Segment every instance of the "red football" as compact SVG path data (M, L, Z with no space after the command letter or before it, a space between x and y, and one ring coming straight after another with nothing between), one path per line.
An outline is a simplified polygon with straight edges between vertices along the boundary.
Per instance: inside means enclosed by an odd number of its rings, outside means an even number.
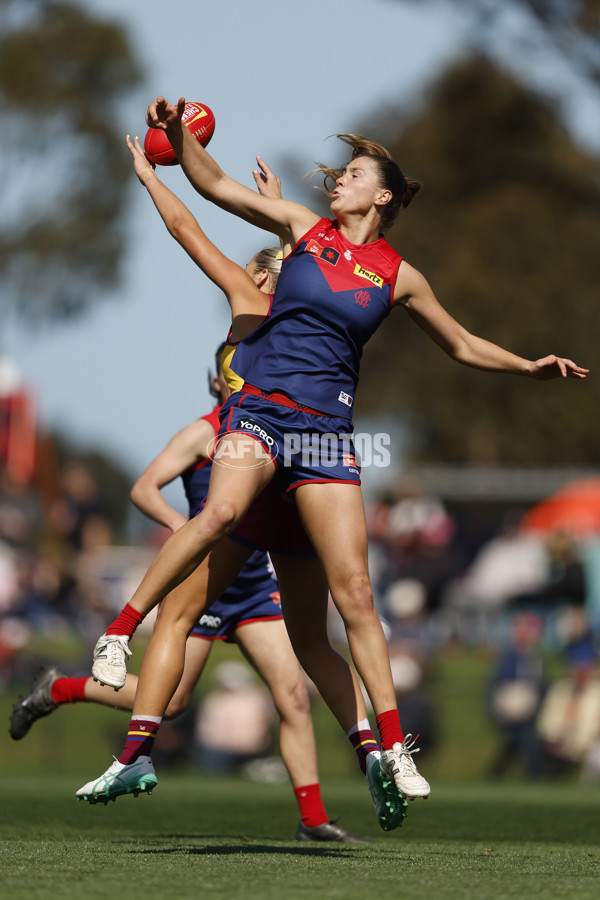
M215 118L211 109L207 105L194 102L186 102L182 118L183 122L202 146L207 146L214 132L215 126ZM149 161L155 164L167 166L178 165L178 160L165 132L160 129L149 128L144 139L144 148L145 154Z

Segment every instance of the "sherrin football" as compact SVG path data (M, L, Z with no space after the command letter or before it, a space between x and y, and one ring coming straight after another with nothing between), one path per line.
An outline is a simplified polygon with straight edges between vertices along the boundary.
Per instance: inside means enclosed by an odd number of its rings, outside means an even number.
M212 137L215 127L215 118L213 112L207 105L196 102L186 102L182 117L182 121L202 146L206 147ZM178 160L165 131L158 129L149 128L144 139L144 148L145 154L149 161L158 165L169 166L178 165Z

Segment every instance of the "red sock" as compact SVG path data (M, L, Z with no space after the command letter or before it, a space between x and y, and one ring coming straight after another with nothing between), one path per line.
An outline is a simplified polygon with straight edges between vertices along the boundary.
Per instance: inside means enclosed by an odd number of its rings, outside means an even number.
M65 677L57 679L51 687L51 695L53 700L59 705L65 703L72 703L85 700L84 688L89 677L85 677Z
M126 635L131 638L139 624L143 621L145 615L137 611L127 603L117 617L106 630L105 634L118 635Z
M154 740L160 726L160 721L155 721L139 716L131 718L127 738L122 753L118 760L119 762L127 765L133 763L141 756L151 756Z
M392 749L394 743L403 741L404 737L400 723L399 713L397 709L392 709L376 716L376 721L380 736L380 744L384 750Z
M329 821L327 814L322 803L320 789L320 785L318 783L295 788L294 791L299 807L302 821L305 826L310 828L315 827Z

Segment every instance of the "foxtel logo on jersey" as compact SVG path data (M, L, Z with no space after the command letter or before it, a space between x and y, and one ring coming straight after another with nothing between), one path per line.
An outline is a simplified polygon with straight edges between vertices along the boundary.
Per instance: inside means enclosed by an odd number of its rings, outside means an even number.
M375 286L379 287L383 286L384 282L382 277L363 268L360 264L356 263L354 270L354 274L367 279L371 281Z
M342 391L341 390L338 399L341 402L350 407L353 405L353 397Z

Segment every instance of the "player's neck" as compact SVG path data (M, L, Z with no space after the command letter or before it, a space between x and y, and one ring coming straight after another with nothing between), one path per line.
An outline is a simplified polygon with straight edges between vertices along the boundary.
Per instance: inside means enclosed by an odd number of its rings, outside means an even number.
M371 216L349 217L343 221L339 221L339 231L349 241L354 244L359 245L365 244L379 240L381 229L381 222L378 215Z

